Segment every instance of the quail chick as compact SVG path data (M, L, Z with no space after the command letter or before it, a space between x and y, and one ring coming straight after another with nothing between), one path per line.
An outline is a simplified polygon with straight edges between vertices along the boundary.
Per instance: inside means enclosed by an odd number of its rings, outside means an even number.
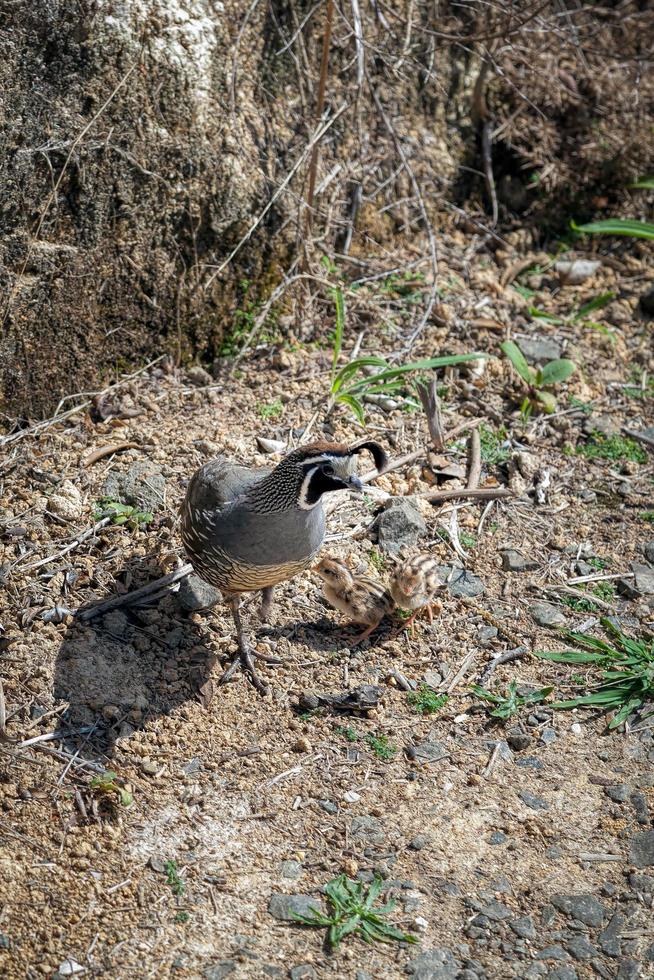
M244 636L239 607L243 592L262 591L262 613L270 612L273 586L296 575L312 563L322 544L325 531L325 518L322 502L323 494L347 488L362 490L362 484L355 471L357 455L365 450L370 451L379 472L387 465L387 455L377 442L367 441L350 447L336 443L320 442L298 448L286 456L275 469L250 469L220 458L203 465L191 479L182 508L182 539L190 561L198 575L221 590L231 607L237 634L239 653L219 682L225 683L241 665L261 694L267 691L254 666L254 658L272 660L250 650Z
M426 554L421 554L404 561L395 571L390 582L390 592L396 607L405 610L411 610L412 614L403 626L410 626L413 633L413 622L423 610L427 612L430 622L433 622L432 607L436 606L440 613L440 603L435 598L435 593L446 584L438 572L436 559Z
M382 583L366 576L353 574L344 561L333 558L325 558L313 569L323 580L323 592L330 605L349 616L354 624L366 625L367 629L352 641L354 646L364 640L377 628L384 616L391 612L393 608L392 598Z

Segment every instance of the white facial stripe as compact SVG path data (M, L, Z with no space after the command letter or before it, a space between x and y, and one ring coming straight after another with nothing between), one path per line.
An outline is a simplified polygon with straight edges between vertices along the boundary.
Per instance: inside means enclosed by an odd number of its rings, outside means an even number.
M313 476L319 467L314 465L305 476L301 486L298 501L299 509L308 510L313 509L321 501L319 500L314 503L308 503L308 492L310 483ZM320 457L320 462L324 461L324 457Z

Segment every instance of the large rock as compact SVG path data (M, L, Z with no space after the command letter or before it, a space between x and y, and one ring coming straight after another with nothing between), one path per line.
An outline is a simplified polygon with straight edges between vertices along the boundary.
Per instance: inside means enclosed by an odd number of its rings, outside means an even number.
M405 972L415 980L456 980L462 967L461 962L457 960L448 948L437 948L429 950L425 950L409 962Z
M132 463L126 473L111 471L105 481L103 488L103 495L111 500L136 507L144 511L154 512L162 508L165 502L164 494L166 482L159 466L148 461L138 461Z
M375 523L378 534L379 547L382 551L392 554L398 554L401 549L414 546L427 529L425 521L416 503L409 497L392 498L386 502L384 509L378 517Z

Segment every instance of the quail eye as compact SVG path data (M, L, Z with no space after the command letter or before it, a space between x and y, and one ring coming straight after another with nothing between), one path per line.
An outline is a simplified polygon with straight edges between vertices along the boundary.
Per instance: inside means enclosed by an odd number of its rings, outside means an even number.
M326 463L322 465L322 470L325 475L329 475L330 476L334 474L334 469L332 464Z

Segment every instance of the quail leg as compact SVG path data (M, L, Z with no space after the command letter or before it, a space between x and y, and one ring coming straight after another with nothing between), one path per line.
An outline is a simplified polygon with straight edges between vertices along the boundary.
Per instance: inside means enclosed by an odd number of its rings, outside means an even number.
M262 600L260 610L260 618L261 622L265 623L269 622L270 616L272 609L274 598L274 586L265 587L261 592Z
M381 624L381 619L371 625L362 633L351 641L351 646L357 646L370 636L377 628ZM359 624L351 624L354 625L361 625Z
M220 679L218 684L223 684L229 681L239 667L248 674L254 686L262 695L268 693L268 688L259 677L254 664L254 659L260 659L268 663L277 664L281 662L277 659L256 653L250 649L244 635L240 612L241 599L239 595L235 595L228 598L236 629L239 652L232 662L226 669Z

